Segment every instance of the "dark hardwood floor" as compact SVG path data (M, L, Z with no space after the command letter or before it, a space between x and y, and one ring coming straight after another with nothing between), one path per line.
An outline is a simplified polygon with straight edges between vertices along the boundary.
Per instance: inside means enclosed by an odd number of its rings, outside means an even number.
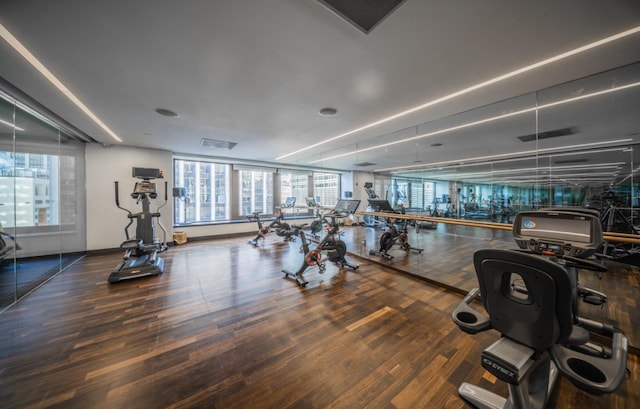
M280 272L282 268L296 269L301 262L298 243L283 243L273 236L257 249L247 244L247 238L191 242L165 252L166 272L161 276L108 285L107 277L122 256L118 253L86 256L0 316L0 404L1 408L333 408L471 408L456 394L460 382L468 381L505 395L507 387L481 369L479 353L499 336L493 330L472 336L461 332L451 320L451 311L461 298L460 293L405 275L362 258L348 257L361 266L357 271L341 270L330 263L322 276L313 267L304 275L310 283L302 289ZM563 379L556 385L550 408L640 408L640 384L637 355L628 357L629 374L615 395L590 396ZM441 257L453 257L434 250L424 235L429 250L416 257L431 270L438 270ZM346 229L345 237L358 231ZM397 269L400 257L392 261Z

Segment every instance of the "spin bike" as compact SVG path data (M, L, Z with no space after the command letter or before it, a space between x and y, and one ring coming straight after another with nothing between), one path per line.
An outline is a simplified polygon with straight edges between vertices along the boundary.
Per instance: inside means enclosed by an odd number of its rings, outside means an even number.
M309 237L313 239L319 238L318 233L322 230L324 222L323 220L323 216L320 212L320 208L314 198L310 197L306 197L305 199L308 207L314 209L314 219L310 226L310 230Z
M389 219L387 225L387 229L382 235L379 242L379 250L370 250L368 254L379 256L384 258L391 261L394 257L387 252L396 244L399 244L401 249L407 252L414 251L421 254L424 249L412 247L408 241L408 219L403 220L399 228L394 219ZM387 201L384 200L385 203L380 206L385 212L396 213Z
M1 223L0 224L0 265L6 258L8 259L15 250L21 250L21 247L17 243L15 237L5 231ZM8 238L11 242L6 242ZM10 244L13 243L14 245Z
M285 269L282 270L286 277L292 277L300 287L305 287L308 283L302 275L310 266L318 266L320 275L326 271L326 266L324 261L322 261L322 252L325 250L328 260L336 264L340 267L355 270L360 266L351 264L344 258L347 251L347 247L344 241L339 238L339 228L338 219L346 217L355 212L360 202L359 200L339 200L335 208L323 216L323 222L327 224L327 233L314 250L310 248L306 235L300 227L299 231L299 235L302 241L302 245L301 250L304 255L303 263L295 273Z
M298 233L295 229L292 230L291 226L284 221L284 215L283 208L291 208L295 205L296 197L287 197L284 203L280 206L276 208L275 218L268 226L264 226L263 222L260 218L260 212L253 212L251 216L247 216L250 222L257 222L258 226L258 232L255 238L249 241L249 243L256 247L258 246L260 241L264 242L265 238L269 235L272 229L274 229L277 235L284 238L284 242L295 241L295 237Z
M167 250L166 239L166 230L161 224L159 210L168 203L167 188L168 182L165 181L165 192L164 203L159 206L154 213L150 211L150 199L157 199L156 183L150 181L157 178L163 178L162 172L158 169L139 168L133 167L132 176L143 181L136 182L131 197L142 204L142 212L134 213L120 205L119 198L119 182L115 180L115 201L118 208L127 212L129 221L125 229L126 240L120 244L120 248L125 251L123 259L109 276L108 282L113 283L146 276L155 276L163 273L164 267L164 260L157 255ZM164 237L162 243L155 235L155 220L157 220L157 225L162 229ZM130 237L128 229L135 221L136 225L135 239Z

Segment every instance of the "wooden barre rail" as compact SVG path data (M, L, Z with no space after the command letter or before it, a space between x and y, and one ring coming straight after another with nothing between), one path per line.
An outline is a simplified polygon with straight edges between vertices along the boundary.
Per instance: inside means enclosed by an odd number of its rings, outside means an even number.
M380 212L375 212L359 211L354 214L365 216L366 215L380 217L432 222L466 226L471 227L478 227L499 230L512 231L512 224L508 224L492 222L465 220L437 217L422 216L414 214L403 214ZM640 244L640 236L631 234L603 232L604 240L611 242L627 243L632 244Z

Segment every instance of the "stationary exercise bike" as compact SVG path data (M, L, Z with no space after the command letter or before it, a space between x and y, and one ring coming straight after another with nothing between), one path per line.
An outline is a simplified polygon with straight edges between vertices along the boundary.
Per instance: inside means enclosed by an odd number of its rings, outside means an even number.
M0 265L6 258L10 258L14 250L21 250L21 247L17 243L15 237L5 231L1 223L0 224ZM9 243L7 239L11 241Z
M328 213L323 216L323 221L326 225L327 232L315 249L310 249L306 234L300 229L299 235L301 239L302 243L301 251L304 255L303 263L295 273L285 269L282 270L286 277L290 277L294 279L300 287L305 287L309 282L303 277L303 273L311 266L317 266L321 275L326 271L326 266L324 261L322 261L322 252L326 252L328 260L336 264L340 267L355 270L360 266L351 264L345 258L347 247L346 243L339 238L339 226L338 219L344 218L354 213L359 205L360 200L343 200L338 201L335 207Z
M123 259L109 276L108 283L114 283L131 279L162 274L164 269L164 260L157 255L167 250L166 239L166 231L160 222L160 209L167 204L168 182L165 181L165 192L164 203L157 207L155 212L150 212L150 199L157 199L156 184L150 180L163 178L162 172L158 169L140 168L133 167L132 176L142 181L136 182L131 197L136 199L136 203L142 205L142 211L137 213L120 206L119 197L119 182L115 180L115 201L118 208L128 213L129 222L124 229L126 240L120 244L120 248L125 251ZM163 230L163 241L155 237L155 222ZM136 226L135 239L130 237L128 230L135 220Z
M317 239L319 237L318 232L319 234L322 230L324 224L323 216L320 212L320 208L318 204L313 197L306 197L305 199L308 207L314 210L314 219L310 226L309 237L313 239Z
M399 226L396 224L396 220L389 218L387 221L387 228L379 240L379 250L370 249L369 254L379 256L384 258L391 261L394 257L387 252L396 244L399 244L401 249L407 252L412 251L419 253L421 253L424 249L412 247L408 241L408 219L404 219ZM369 202L375 204L381 211L389 213L396 213L387 200L375 200L370 199Z
M461 330L472 335L493 328L501 333L501 338L483 351L481 361L484 368L497 378L508 383L509 397L505 398L474 385L463 383L459 389L459 394L476 407L484 409L540 409L545 407L560 372L582 390L595 395L614 392L622 381L626 372L627 338L621 331L611 325L583 318L577 315L579 298L591 304L598 298L604 303L600 293L578 286L577 268L601 271L605 268L588 258L596 253L603 244L602 228L598 217L585 211L549 210L517 213L512 232L520 251L493 249L478 250L474 255L474 264L480 288L473 288L453 311L452 318ZM488 316L471 307L471 303L479 294ZM589 338L594 333L611 345L600 345Z
M282 205L276 208L275 217L273 221L269 225L265 226L260 218L260 212L255 212L248 216L249 221L258 223L258 232L255 238L248 242L257 248L261 240L264 244L265 239L273 229L278 237L283 237L285 242L294 241L297 234L297 230L292 230L290 225L285 222L283 208L291 208L295 205L296 197L288 197Z

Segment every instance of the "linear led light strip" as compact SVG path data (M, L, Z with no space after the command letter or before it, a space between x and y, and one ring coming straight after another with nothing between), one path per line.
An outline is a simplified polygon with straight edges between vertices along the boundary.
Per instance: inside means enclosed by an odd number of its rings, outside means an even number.
M620 91L640 85L640 81L613 88L607 89L588 94L529 108L501 115L467 123L444 129L386 143L356 150L324 158L309 162L311 164L365 152L398 144L412 141L470 127L496 121L498 120L552 107L559 105L614 92Z
M640 25L636 27L588 44L578 48L560 54L533 64L499 76L453 93L428 102L363 126L292 152L279 156L274 160L280 160L285 158L308 150L332 141L339 139L402 117L448 100L471 92L524 73L572 56L640 32Z
M13 124L7 121L0 119L0 123L5 124L9 126L14 128L19 131L24 131L24 129L16 126Z
M4 38L11 46L35 68L57 88L81 110L99 126L117 141L122 143L122 139L117 135L105 124L57 78L23 45L0 23L0 37Z
M551 148L545 148L534 150L507 153L501 154L489 155L471 158L458 159L447 161L433 163L429 166L448 165L462 162L473 161L483 161L508 157L516 155L521 156L547 152L560 151L567 149L572 149L585 148L603 145L624 143L632 141L631 137L625 139L581 144ZM376 172L381 172L399 169L416 168L420 167L420 165L409 165L404 167L396 167L376 170Z
M590 154L619 151L625 152L632 151L632 149L616 147L617 148L609 148L586 151L582 151L561 153L555 153L546 155L528 156L513 158L494 160L493 159L492 164L500 164L510 162L528 161L538 159L554 158L564 156L570 156L583 154ZM386 170L401 169L395 173L400 173L415 172L416 168L422 168L418 170L425 171L431 171L446 170L452 168L456 169L473 166L479 166L479 162L461 164L459 159L426 165L408 165L404 167L382 169ZM535 155L538 151L533 151ZM471 158L464 161L470 160L475 158ZM413 169L408 169L409 166Z
M513 169L493 170L481 172L467 173L450 172L442 173L433 173L432 176L442 178L451 178L455 179L466 178L475 178L489 176L494 176L510 174L530 174L530 172L543 171L545 175L558 175L564 172L574 172L578 170L593 170L616 169L620 169L620 165L624 165L624 162L618 162L616 163L605 163L593 165L576 165L560 167L554 167L550 170L547 168L523 168ZM606 174L612 174L610 172Z
M510 169L489 171L481 172L452 174L452 176L469 177L483 177L489 175L494 175L519 174L530 172L540 171L542 168L526 168L522 169ZM584 169L592 170L617 169L619 164L599 164L601 165L587 166L558 168L554 168L547 174L560 174L567 171L572 172ZM612 174L610 172L606 174Z

